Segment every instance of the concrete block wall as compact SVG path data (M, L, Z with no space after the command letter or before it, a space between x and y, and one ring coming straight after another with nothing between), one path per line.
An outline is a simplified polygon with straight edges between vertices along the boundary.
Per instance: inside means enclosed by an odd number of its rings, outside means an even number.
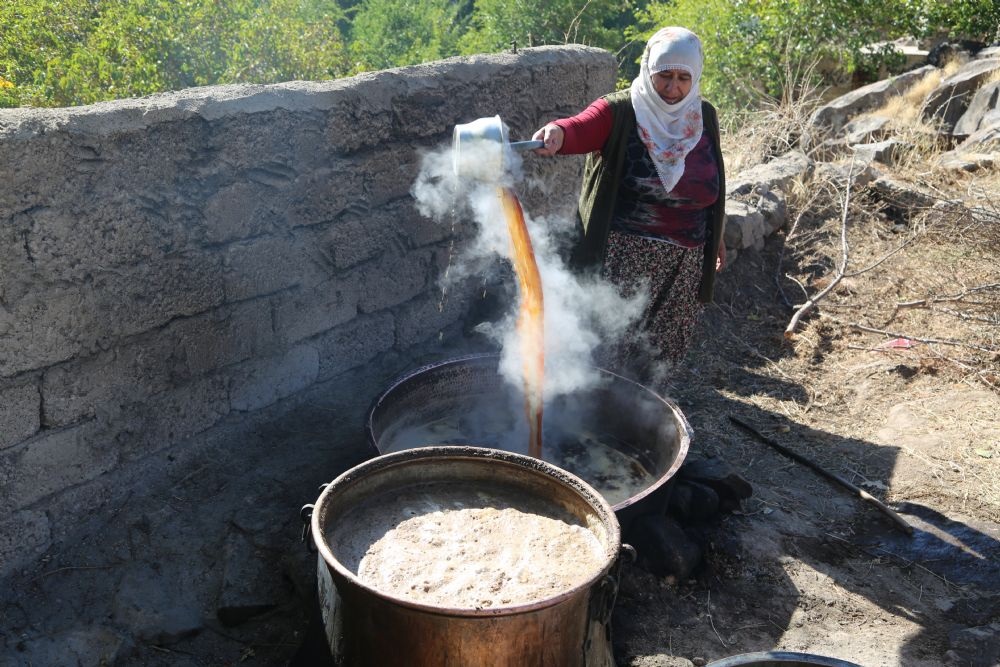
M202 433L232 414L255 412L384 354L417 344L462 319L472 290L451 289L444 309L437 280L447 264L450 246L469 240L470 225L441 226L418 215L410 195L422 152L449 144L453 125L498 113L519 139L549 119L576 111L614 86L615 58L600 50L571 46L456 59L329 82L211 87L77 108L0 110L0 536L0 571L45 548L52 538L48 526L49 511L86 512L79 487ZM554 191L571 192L577 185L578 163L548 160L541 168Z

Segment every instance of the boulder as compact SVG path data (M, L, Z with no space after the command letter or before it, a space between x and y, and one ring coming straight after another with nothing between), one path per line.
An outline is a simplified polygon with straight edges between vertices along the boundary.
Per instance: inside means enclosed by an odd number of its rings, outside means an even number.
M927 62L929 51L921 47L919 40L914 37L908 36L885 42L877 42L862 48L861 53L872 55L891 53L895 53L902 62L898 67L903 70L907 70ZM884 65L878 78L885 78L887 73Z
M842 136L826 138L809 149L809 156L819 163L838 160L851 153L848 144Z
M968 208L964 204L961 200L940 200L932 206L932 210L940 217L946 217L955 221L966 221L971 219L973 212Z
M839 135L848 121L864 112L881 107L890 99L905 92L908 88L935 69L932 65L927 65L890 78L872 83L847 93L816 109L811 116L808 122L810 140L803 138L804 145L820 142L828 134Z
M786 198L783 192L779 190L770 190L761 194L756 206L763 216L764 231L766 235L770 235L785 225L787 221L787 205Z
M857 153L866 164L870 164L873 161L877 161L887 165L893 165L897 160L907 149L912 148L912 144L895 139L889 139L879 142L856 144L851 146L851 149Z
M967 110L973 96L983 82L1000 69L1000 58L989 58L972 60L942 82L924 98L920 112L923 119L940 122L942 132L950 134L955 127L957 122Z
M750 248L761 250L764 246L764 218L762 213L752 206L744 202L733 200L726 200L726 224L724 234L724 241L727 249L732 248L739 250ZM728 260L733 261L736 257L729 255Z
M914 214L932 208L939 201L938 197L931 192L919 186L886 176L882 176L868 185L868 192L876 199L883 201L886 205L885 212L890 218L907 223Z
M864 115L849 122L844 126L845 141L849 144L854 144L885 140L889 136L891 119L885 116L877 115Z
M990 153L986 153L964 152L958 153L951 151L944 154L939 158L938 165L942 168L954 171L972 172L994 168L998 163L998 158L996 154Z
M935 45L928 51L927 62L937 67L943 67L949 63L957 61L966 63L973 58L973 52L981 49L982 43L964 42L956 42L944 41Z
M952 132L953 136L960 138L965 138L973 134L981 128L993 114L1000 113L1000 80L987 83L979 88L973 96L965 113L958 119Z
M765 163L752 167L741 172L727 182L727 196L747 194L756 189L761 190L772 191L776 189L788 191L797 179L807 179L811 173L815 162L801 151L793 150Z
M979 129L954 148L955 153L995 153L1000 152L1000 113L988 115Z
M846 188L849 182L852 189L866 186L881 176L881 172L874 164L874 155L860 152L854 160L842 160L835 162L826 162L818 164L814 172L813 181L818 182L829 182L841 189Z

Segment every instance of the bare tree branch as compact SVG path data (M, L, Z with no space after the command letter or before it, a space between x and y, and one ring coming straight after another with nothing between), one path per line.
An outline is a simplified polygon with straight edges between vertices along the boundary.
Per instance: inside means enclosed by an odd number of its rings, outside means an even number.
M841 247L842 253L841 262L836 275L828 285L805 303L794 313L785 330L784 335L786 339L792 338L801 318L807 313L843 279L848 262L849 250L847 238L847 224L854 164L855 160L852 158L847 177L841 222Z
M1000 315L993 315L992 317L977 315L949 308L939 307L930 307L931 312L937 312L964 320L982 322L994 325L1000 325Z
M971 288L955 294L936 297L905 302L897 302L895 306L898 309L914 307L926 307L933 303L949 302L960 301L967 296L979 292L1000 289L1000 283L993 283Z
M803 294L808 301L808 291L803 283L795 277L789 274L786 274L785 277L794 282L801 290ZM782 294L783 300L784 298L786 304L793 308L802 307L799 305L794 305Z
M963 361L943 354L935 350L931 350L932 354L966 372L988 386L994 389L1000 389L1000 385L997 384L997 376L995 372L987 368L978 368L971 366Z
M781 284L782 268L785 252L787 245L794 237L798 226L803 217L810 209L812 205L819 197L819 192L816 192L803 206L793 222L786 236L785 241L780 250L775 273L775 281L782 299L787 306L792 307L792 303L785 293ZM797 283L807 298L808 293L800 282L786 273L785 277Z
M586 0L586 1L578 12L571 21L564 35L564 43L570 43L570 35L572 34L574 39L576 38L579 28L580 20L583 14L590 5L592 0Z

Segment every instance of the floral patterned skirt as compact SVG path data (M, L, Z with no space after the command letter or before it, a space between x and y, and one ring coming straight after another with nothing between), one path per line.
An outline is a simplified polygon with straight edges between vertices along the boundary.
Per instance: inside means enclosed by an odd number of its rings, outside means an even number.
M703 247L685 248L666 242L611 230L609 235L603 272L604 278L615 285L623 296L630 297L640 289L648 290L649 300L641 317L629 330L625 337L602 355L608 367L647 379L660 374L649 367L676 363L684 356L704 306L698 299L703 259Z

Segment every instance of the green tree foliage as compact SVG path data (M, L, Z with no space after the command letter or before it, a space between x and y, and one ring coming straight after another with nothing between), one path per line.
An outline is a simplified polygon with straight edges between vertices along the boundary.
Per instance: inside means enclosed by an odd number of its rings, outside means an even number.
M634 78L642 45L654 30L668 24L688 26L702 37L708 58L702 88L716 102L735 108L764 96L780 97L789 91L789 72L812 72L828 78L813 83L830 83L834 77L875 67L889 52L873 53L866 46L907 35L994 40L1000 23L1000 4L994 0L67 0L0 0L0 106L64 106L216 83L271 82L294 79L319 80L458 55L545 44L582 43L607 49L618 55L622 84Z
M751 103L762 94L778 98L789 93L788 86L800 82L788 73L811 73L817 79L809 83L821 86L847 74L873 69L896 57L886 42L904 36L947 35L991 40L1000 20L1000 11L991 0L956 0L948 2L928 0L654 0L637 13L637 26L629 34L636 39L645 39L661 25L684 25L699 34L706 49L706 66L702 87L708 96L725 105L740 106ZM883 42L883 49L868 47Z
M46 96L43 91L49 62L67 52L84 39L94 13L91 3L87 0L55 0L51 2L40 2L36 0L9 0L0 5L0 107L15 106L29 103L46 105Z
M743 105L761 93L779 98L784 91L788 71L811 71L811 64L824 60L842 72L862 66L868 56L862 49L869 44L906 33L906 17L897 11L906 0L743 0L736 2L721 0L676 0L669 2L652 2L639 16L641 26L684 25L700 35L706 52L706 64L702 86L706 95L724 104ZM655 29L651 27L641 34L649 34Z
M944 33L952 36L966 38L987 43L1000 40L1000 4L994 0L962 0L948 1L914 0L917 23L916 30L918 34L930 35Z
M350 53L354 60L353 67L355 71L377 70L434 60L456 55L458 42L464 28L464 21L460 14L461 7L450 0L362 0L352 21Z
M271 82L293 79L322 79L344 75L346 68L344 45L336 24L343 14L334 0L7 0L0 10L0 106L64 106L210 84L236 82Z
M475 0L469 30L463 38L460 47L463 53L494 52L510 48L513 41L520 47L550 44L581 43L617 52L625 44L624 27L632 22L632 4L627 0Z

